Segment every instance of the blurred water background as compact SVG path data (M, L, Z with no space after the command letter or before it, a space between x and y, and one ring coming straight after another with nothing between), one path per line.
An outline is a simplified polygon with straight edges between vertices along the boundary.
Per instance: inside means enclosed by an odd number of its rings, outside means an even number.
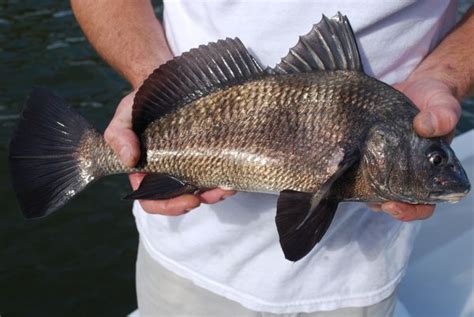
M113 114L114 107L129 88L126 82L101 60L86 41L74 19L68 2L59 0L35 1L30 0L16 1L0 1L0 192L1 206L0 237L0 313L2 317L17 316L123 316L136 308L134 281L134 266L138 240L130 203L121 199L129 190L126 178L122 176L108 177L94 184L60 212L44 220L26 221L21 216L10 184L7 160L7 150L11 133L26 96L33 85L40 85L52 88L77 108L85 117L102 130ZM474 128L474 97L463 102L463 113L458 133ZM474 1L460 1L460 14L466 10ZM156 13L161 14L161 2L155 1Z

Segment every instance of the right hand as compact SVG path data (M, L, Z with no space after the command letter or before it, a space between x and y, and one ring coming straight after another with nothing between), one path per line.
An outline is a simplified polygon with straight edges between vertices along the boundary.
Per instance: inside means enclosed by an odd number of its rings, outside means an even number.
M452 88L446 83L436 79L436 76L431 75L417 74L418 78L405 81L394 86L402 92L421 110L414 119L413 125L418 135L428 138L439 137L444 137L445 141L449 143L454 135L454 131L461 114L461 108L460 103L455 94L456 89ZM419 204L410 204L393 201L389 201L382 204L368 204L375 211L384 211L401 221L410 221L426 219L432 216L434 211L435 205Z
M122 99L117 107L115 114L104 133L105 140L112 148L123 164L129 167L134 167L137 163L140 157L140 143L139 139L132 129L132 111L133 101L136 90L130 93ZM218 202L231 195L235 194L235 191L225 190L219 188L215 188L204 192L196 196L188 194L165 200L140 200L140 204L145 211L149 213L155 213L165 215L175 216L183 214L198 206L202 203L212 204ZM129 175L129 179L133 190L136 190L146 174L142 173L134 173Z

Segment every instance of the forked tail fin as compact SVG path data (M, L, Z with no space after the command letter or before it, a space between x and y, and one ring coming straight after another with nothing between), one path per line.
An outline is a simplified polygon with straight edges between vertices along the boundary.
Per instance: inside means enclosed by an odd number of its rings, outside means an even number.
M14 188L23 214L27 218L33 218L45 216L58 209L96 178L93 164L81 152L86 139L101 137L85 119L66 104L64 100L45 88L35 88L29 96L11 141L9 151L10 170Z

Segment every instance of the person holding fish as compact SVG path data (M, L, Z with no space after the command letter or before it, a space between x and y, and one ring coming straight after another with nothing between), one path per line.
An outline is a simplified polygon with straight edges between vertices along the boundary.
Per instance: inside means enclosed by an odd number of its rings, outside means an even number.
M364 6L347 1L289 2L249 1L164 1L163 25L158 21L150 1L71 0L73 11L87 38L103 58L129 81L134 90L121 100L103 138L58 97L43 88L33 91L10 147L13 183L26 217L44 216L57 209L94 179L113 173L130 173L135 215L140 238L137 266L137 293L140 316L297 316L392 316L394 310L396 289L404 273L420 222L433 214L435 203L460 200L471 189L465 173L448 144L460 115L460 100L474 91L473 9L455 26L456 2L402 1L390 3L368 0ZM57 165L54 180L32 179L46 160ZM60 153L38 153L46 148L33 142L36 134L62 145ZM39 122L34 129L26 129L26 123ZM365 204L353 202L368 202L376 212L370 211ZM29 199L41 192L40 200Z

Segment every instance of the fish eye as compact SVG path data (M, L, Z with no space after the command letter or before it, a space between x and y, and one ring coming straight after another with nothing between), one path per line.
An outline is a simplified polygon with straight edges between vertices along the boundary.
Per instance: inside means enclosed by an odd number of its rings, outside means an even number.
M428 159L431 165L438 167L445 164L446 159L446 154L443 152L438 150L436 151L430 152L428 155Z

